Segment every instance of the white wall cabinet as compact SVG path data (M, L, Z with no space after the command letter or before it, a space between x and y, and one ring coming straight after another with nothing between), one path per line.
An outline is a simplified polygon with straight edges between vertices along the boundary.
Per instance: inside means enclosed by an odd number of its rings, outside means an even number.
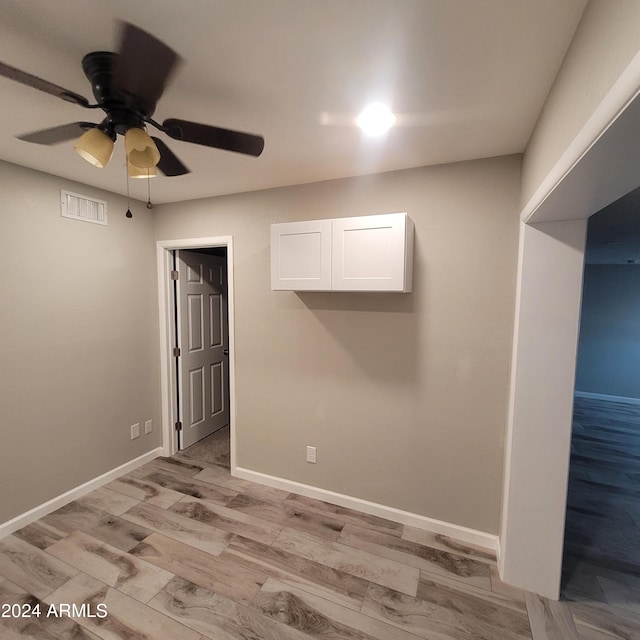
M271 228L271 289L276 290L325 291L369 291L410 292L412 288L413 242L413 223L406 213L386 214L313 221L273 224Z

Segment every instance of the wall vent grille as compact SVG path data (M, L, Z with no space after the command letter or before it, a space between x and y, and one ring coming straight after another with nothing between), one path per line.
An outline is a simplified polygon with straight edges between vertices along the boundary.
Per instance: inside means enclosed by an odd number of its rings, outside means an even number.
M107 214L107 204L106 202L61 189L61 215L64 217L104 225L108 225Z

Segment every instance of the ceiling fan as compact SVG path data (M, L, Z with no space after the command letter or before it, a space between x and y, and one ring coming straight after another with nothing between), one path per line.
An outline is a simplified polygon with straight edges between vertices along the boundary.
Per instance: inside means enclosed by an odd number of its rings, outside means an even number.
M152 119L156 106L180 60L179 56L169 47L150 34L129 23L123 23L118 53L98 51L87 54L82 60L82 68L91 85L96 104L92 104L83 96L16 68L0 62L0 75L88 109L102 109L107 116L99 123L80 121L19 135L18 139L38 144L51 145L78 138L75 151L97 166L104 166L109 160L117 134L124 135L130 175L137 178L143 170L145 178L156 166L165 176L177 176L189 173L188 169L160 138L147 136L144 125L149 124L174 139L258 157L264 149L264 140L261 136L173 118L166 119L161 124Z

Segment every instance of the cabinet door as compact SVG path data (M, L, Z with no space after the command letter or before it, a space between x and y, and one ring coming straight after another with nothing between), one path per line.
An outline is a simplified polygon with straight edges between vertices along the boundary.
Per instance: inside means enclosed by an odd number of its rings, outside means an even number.
M408 219L405 213L386 214L338 219L332 220L332 289L346 291L411 291L411 284L407 260L412 249L409 245L408 228Z
M322 290L327 291L331 289L331 220L326 220L275 224L271 226L271 290Z

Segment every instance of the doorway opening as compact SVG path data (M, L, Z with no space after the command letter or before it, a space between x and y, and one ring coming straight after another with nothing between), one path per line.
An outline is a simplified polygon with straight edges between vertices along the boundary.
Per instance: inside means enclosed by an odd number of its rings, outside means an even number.
M186 456L229 467L229 393L228 362L229 352L226 247L174 251L174 307L175 329L174 355L176 370L176 396L178 449Z
M636 187L640 168L640 56L635 56L522 209L515 327L505 465L505 476L499 544L499 571L503 581L553 599L559 599L560 590L576 357L587 218Z
M209 462L235 468L235 396L233 246L232 236L221 236L163 241L157 241L157 263L159 303L161 395L163 455L170 456L182 450L189 456L187 447L194 445L201 450L191 452L200 456L208 448L212 448Z
M637 188L590 217L588 222L573 415L561 597L576 601L615 602L623 607L632 600L630 593L640 594L640 561L637 550L640 539L640 492L636 483L640 477L640 318L640 222L637 215L640 192Z

